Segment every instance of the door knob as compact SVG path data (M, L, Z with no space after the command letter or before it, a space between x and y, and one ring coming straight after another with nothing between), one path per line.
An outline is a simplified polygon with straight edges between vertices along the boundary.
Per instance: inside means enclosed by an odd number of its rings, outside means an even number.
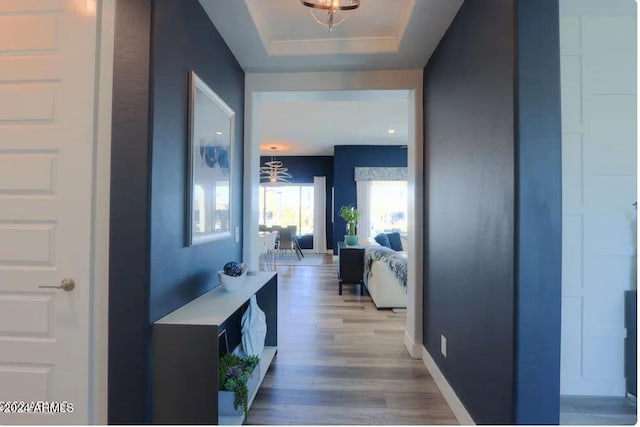
M40 285L39 288L61 289L62 290L66 292L68 292L72 291L75 287L75 281L71 278L64 278L60 283L59 285Z

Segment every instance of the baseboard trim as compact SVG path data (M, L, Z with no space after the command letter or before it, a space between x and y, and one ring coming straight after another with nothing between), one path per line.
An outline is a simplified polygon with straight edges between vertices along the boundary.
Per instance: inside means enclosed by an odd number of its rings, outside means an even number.
M422 345L416 343L406 330L405 330L404 339L405 346L409 353L412 358L417 359L422 359L422 354L421 349L423 348Z
M456 418L461 425L475 425L475 423L458 397L453 389L448 382L431 356L428 352L425 347L422 347L422 359L424 363L442 394L452 410Z

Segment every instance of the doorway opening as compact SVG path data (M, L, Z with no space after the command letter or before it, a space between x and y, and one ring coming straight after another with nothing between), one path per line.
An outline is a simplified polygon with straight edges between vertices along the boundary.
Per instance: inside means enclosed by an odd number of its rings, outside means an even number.
M404 343L412 357L421 358L422 312L422 276L421 265L415 261L422 258L422 193L421 188L422 160L422 131L421 70L416 70L412 78L401 82L401 89L385 84L380 89L380 79L362 79L357 90L342 87L345 83L328 72L324 84L315 83L324 90L307 91L305 72L291 79L284 78L279 84L274 84L274 77L247 75L246 102L245 145L244 258L251 265L258 266L259 249L251 237L259 233L259 175L261 134L262 106L273 101L292 103L313 99L328 102L347 102L354 99L362 103L384 100L402 103L407 114L405 120L406 131L403 146L407 159L409 197L407 211L408 234L407 239L408 254L407 307L407 317ZM336 188L334 183L326 202L328 207L327 230L332 230L334 236L328 236L327 250L336 246L338 231L331 226L341 205L337 207L335 194ZM356 127L347 116L342 124L322 122L322 116L311 115L315 123L320 123L327 131L334 127L341 128ZM361 124L366 128L378 123L373 120ZM309 73L316 77L325 73ZM286 165L286 157L279 157ZM389 135L388 129L384 129L385 135ZM354 194L352 204L356 202ZM372 145L385 145L380 143Z

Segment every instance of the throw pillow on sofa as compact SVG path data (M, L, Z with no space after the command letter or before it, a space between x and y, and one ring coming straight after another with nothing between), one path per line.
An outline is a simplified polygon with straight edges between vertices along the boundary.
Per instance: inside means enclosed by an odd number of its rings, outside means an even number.
M384 233L380 233L374 237L375 241L382 246L386 247L391 248L390 243L388 236Z
M389 247L395 251L403 251L403 248L401 238L399 232L392 232L390 233L386 233L389 243Z

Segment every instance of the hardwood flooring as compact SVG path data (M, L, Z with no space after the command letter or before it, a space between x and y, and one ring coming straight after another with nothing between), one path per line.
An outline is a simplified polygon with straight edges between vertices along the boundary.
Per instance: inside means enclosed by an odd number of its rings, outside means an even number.
M565 425L635 425L637 422L637 409L635 400L622 397L575 396L561 396L560 401L560 424Z
M369 296L360 296L358 286L345 285L342 296L338 296L338 284L335 264L331 256L326 256L323 266L279 266L278 353L248 414L246 423L275 425L292 424L457 424L457 421L421 360L412 359L403 344L405 315L376 309Z

